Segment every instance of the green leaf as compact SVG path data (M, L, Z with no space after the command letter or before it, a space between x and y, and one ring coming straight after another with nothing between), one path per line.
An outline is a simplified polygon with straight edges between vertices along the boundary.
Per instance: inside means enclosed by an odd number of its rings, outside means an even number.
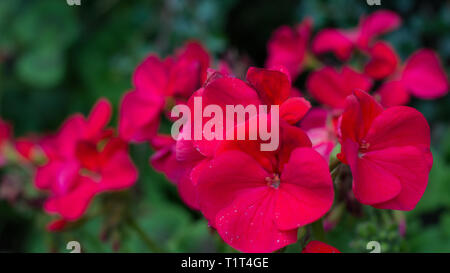
M15 36L20 43L24 45L35 46L50 45L59 48L65 48L73 42L77 38L79 31L79 24L72 8L68 7L66 1L34 1L33 4L27 6L23 12L19 13L13 22L12 26Z
M60 52L56 51L53 47L41 47L29 51L20 57L15 66L16 72L22 81L37 88L49 88L54 86L60 82L63 77L65 72L65 67Z

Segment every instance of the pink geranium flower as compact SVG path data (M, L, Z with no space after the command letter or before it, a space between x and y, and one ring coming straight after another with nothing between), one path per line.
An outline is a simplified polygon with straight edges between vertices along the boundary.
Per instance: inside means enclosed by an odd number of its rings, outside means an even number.
M286 67L290 75L294 80L300 73L307 53L312 24L312 19L307 17L304 21L294 28L287 26L282 26L275 31L269 41L267 47L268 55L266 63L266 68L273 68L280 65Z
M337 109L343 109L345 105L345 101L348 95L350 95L355 89L369 91L372 85L372 80L365 75L354 70L348 66L344 66L340 72L331 67L325 67L310 74L307 80L306 85L309 91L314 98L320 102L330 107Z
M343 114L340 127L342 151L339 158L350 166L353 176L353 191L355 196L361 203L373 206L377 208L401 210L410 210L414 208L424 193L428 180L428 175L431 169L432 157L430 150L430 130L428 124L423 115L413 108L402 106L392 107L385 110L367 93L360 91L355 91L355 93L347 99L347 105Z
M325 29L319 32L313 40L312 43L312 51L316 54L320 54L328 52L333 52L337 57L343 61L347 61L351 56L353 49L357 48L363 51L370 50L377 37L395 29L401 24L401 18L394 12L386 10L379 10L366 17L362 17L359 25L357 28L348 30L332 29Z
M403 68L395 75L381 86L377 93L380 97L382 105L388 107L393 106L404 105L409 102L411 95L423 99L435 99L444 96L448 93L449 87L448 79L446 73L441 64L437 55L431 50L425 49L421 49L412 54L410 58L406 62Z
M42 147L47 157L47 163L37 169L35 179L36 188L49 191L49 196L44 205L46 212L58 214L64 220L73 221L79 219L87 208L91 200L95 195L105 191L125 189L134 184L137 178L137 172L127 152L127 144L122 140L112 136L112 131L104 128L109 121L111 114L111 105L107 100L102 99L95 105L87 120L80 114L73 115L66 121L55 136L43 140Z
M206 78L208 69L210 62L209 55L201 45L195 42L190 42L173 57L169 57L163 60L154 55L149 56L137 68L133 76L133 80L134 90L126 93L122 100L120 112L119 129L120 136L126 140L139 141L147 141L156 135L159 125L160 116L166 107L170 108L177 103L185 103L192 93L202 86Z
M422 49L413 54L406 62L405 67L399 67L399 58L392 46L385 42L375 40L380 35L396 29L400 25L401 21L400 17L392 11L380 10L362 19L358 27L350 30L328 29L323 30L317 34L312 43L312 51L316 54L320 54L328 52L333 52L337 57L343 61L347 61L351 56L354 49L357 49L370 59L364 66L364 73L372 78L377 80L389 77L388 81L383 84L377 92L380 98L382 105L387 107L408 104L411 95L424 99L432 99L442 97L448 93L448 80L445 72L442 67L436 54L429 50ZM367 88L362 90L369 91Z
M360 73L347 66L343 67L340 73L327 66L311 73L308 78L306 85L312 96L320 102L333 108L342 109L345 104L345 99L353 90L357 89L369 92L372 86L372 81L368 76L374 79L379 79L390 76L375 93L383 106L388 107L393 106L404 105L409 102L411 95L424 99L431 99L438 98L447 94L449 89L449 83L445 72L436 54L432 50L423 49L416 52L407 60L404 66L398 69L398 58L390 46L383 42L377 42L371 50L372 58L366 65L364 69L365 74Z
M348 30L330 29L325 29L318 33L312 43L312 49L315 54L320 54L328 52L333 52L337 57L343 61L347 61L351 56L354 49L358 49L362 53L368 56L369 62L365 65L364 72L371 77L375 79L382 79L392 74L396 71L398 64L398 57L394 49L388 43L375 40L378 36L393 30L399 26L401 22L400 16L391 11L379 10L366 17L362 17L360 24L357 28Z
M292 89L288 75L280 71L254 68L249 68L247 75L247 83L239 79L217 73L211 75L204 86L193 95L188 103L193 114L193 98L201 95L202 99L203 107L210 104L214 104L220 106L225 114L226 105L241 105L246 106L251 104L257 106L261 104L274 105L280 105L280 117L285 121L291 124L295 124L304 116L311 106L309 102L302 98L298 97L290 97ZM176 155L170 154L173 150L173 146L169 148L168 145L164 157L159 153L152 157L152 162L154 166L158 166L169 178L177 176L176 181L181 196L188 205L194 208L198 208L198 198L196 188L198 175L214 156L221 141L217 140L186 140L182 139L177 141L176 146ZM204 118L204 124L209 118ZM163 157L165 162L160 161Z
M258 145L254 145L256 141L227 141L222 143L219 151L199 175L197 186L201 210L212 226L214 226L224 241L236 249L246 252L271 252L297 241L297 228L315 221L324 215L330 208L334 199L333 187L327 163L318 153L311 148L311 143L303 131L284 122L281 129L281 136L279 149L274 152L261 152Z

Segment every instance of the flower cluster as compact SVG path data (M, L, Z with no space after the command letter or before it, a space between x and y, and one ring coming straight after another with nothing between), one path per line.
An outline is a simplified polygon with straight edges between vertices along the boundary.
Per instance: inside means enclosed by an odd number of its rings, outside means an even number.
M94 196L103 192L129 188L137 181L138 173L128 153L128 146L137 142L148 142L154 150L150 160L151 166L164 174L177 188L181 198L190 208L200 211L225 242L234 248L246 252L273 252L297 241L298 229L318 221L331 210L335 196L335 187L331 173L336 162L347 165L352 177L352 194L360 203L381 209L410 210L419 202L426 188L433 160L430 150L430 129L423 115L413 108L405 106L412 95L422 99L435 99L448 93L448 80L436 54L428 49L417 50L403 63L389 43L380 39L381 35L399 28L401 18L393 12L380 10L362 19L355 29L323 29L313 36L313 20L309 17L296 27L282 26L274 32L267 46L268 52L265 68L249 67L245 79L236 78L228 66L213 70L213 60L204 47L196 42L190 42L165 59L152 54L137 67L132 77L133 89L124 95L120 105L118 129L107 128L113 110L107 99L99 99L87 119L78 113L67 119L56 134L42 137L37 141L12 139L9 125L0 120L0 164L6 160L6 148L10 142L24 159L31 159L36 148L47 160L36 168L35 187L49 192L43 210L60 218L48 227L53 230L61 230L66 222L81 219ZM231 140L222 135L204 139L186 137L192 130L185 125L177 138L160 132L161 118L173 123L170 111L174 105L185 105L193 111L195 98L201 98L203 106L216 105L225 110L228 105L279 107L279 146L273 151L261 151L260 145L264 140ZM256 129L248 124L254 119L261 118L261 113L248 113L233 129L233 133L243 132L250 136ZM340 252L335 248L313 240L302 252ZM303 96L293 84L301 73L308 73ZM331 157L333 148L339 150L337 156ZM217 117L201 117L205 122ZM336 59L330 65L329 55ZM265 116L268 122L276 122Z

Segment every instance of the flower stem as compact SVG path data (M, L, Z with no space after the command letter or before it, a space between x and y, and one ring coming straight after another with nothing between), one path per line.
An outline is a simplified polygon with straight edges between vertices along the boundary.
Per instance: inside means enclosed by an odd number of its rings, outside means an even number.
M146 245L151 252L157 253L166 252L158 246L145 232L132 217L128 217L127 221L129 225L139 236Z
M311 224L312 228L313 235L315 238L315 239L320 241L323 242L325 241L325 232L323 227L322 218L318 220Z

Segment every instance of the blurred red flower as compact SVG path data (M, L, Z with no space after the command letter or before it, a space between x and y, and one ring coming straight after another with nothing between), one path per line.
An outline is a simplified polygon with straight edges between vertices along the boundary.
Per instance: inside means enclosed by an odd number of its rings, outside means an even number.
M307 18L294 28L287 26L280 26L272 35L267 46L268 56L266 62L266 67L271 69L281 65L287 68L290 76L294 79L300 74L307 53L311 30L313 22L311 18Z
M334 247L322 242L318 241L310 241L304 248L302 251L302 253L341 253L339 250Z
M357 48L363 51L366 51L372 49L374 40L381 35L394 30L400 26L401 22L401 18L394 12L387 10L379 10L366 17L362 17L358 27L349 30L331 29L325 29L320 31L315 37L312 42L312 51L316 54L320 54L328 52L333 52L337 57L343 61L347 61L351 56L353 49Z
M120 135L123 139L135 141L148 141L156 135L159 125L160 116L166 106L170 108L174 105L180 103L186 103L193 92L200 88L206 79L207 75L207 70L210 64L210 58L208 53L199 43L193 42L189 42L183 49L179 50L173 57L169 57L163 60L154 55L149 56L136 69L133 76L133 80L134 90L125 94L121 102L119 122L119 131Z
M97 194L105 191L125 189L134 184L137 178L137 172L129 156L126 142L112 135L113 131L104 128L109 121L111 114L111 105L106 99L100 99L86 120L81 114L76 114L66 120L57 134L44 140L42 144L43 151L47 157L47 163L36 170L35 186L40 189L49 191L49 196L44 205L44 209L49 213L56 213L65 220L73 221L79 219L84 213L93 197Z

